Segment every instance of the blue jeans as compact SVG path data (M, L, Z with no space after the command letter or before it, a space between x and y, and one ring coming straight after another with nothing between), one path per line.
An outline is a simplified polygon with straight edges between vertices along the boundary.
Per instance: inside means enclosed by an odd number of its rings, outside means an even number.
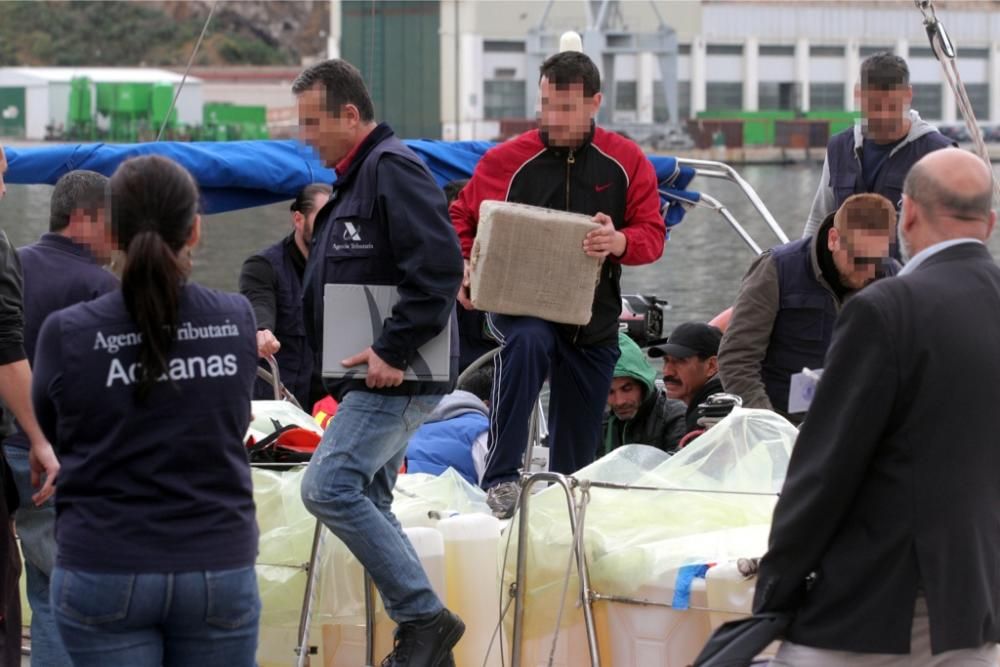
M40 507L35 506L31 498L33 493L27 449L5 445L4 452L14 477L18 492L20 505L15 514L15 527L20 541L24 559L27 599L32 612L31 625L31 664L38 667L72 667L72 663L62 644L49 603L49 582L55 559L56 543L54 535L55 513L54 501L50 499Z
M56 566L51 577L51 602L61 636L75 667L254 667L261 606L254 567L222 571L129 574L95 573L65 569Z
M358 390L348 393L326 430L303 478L301 492L305 507L342 540L371 576L382 597L389 616L398 623L424 619L440 612L444 607L432 589L414 549L391 510L393 489L410 437L429 415L441 399L439 395L389 396Z

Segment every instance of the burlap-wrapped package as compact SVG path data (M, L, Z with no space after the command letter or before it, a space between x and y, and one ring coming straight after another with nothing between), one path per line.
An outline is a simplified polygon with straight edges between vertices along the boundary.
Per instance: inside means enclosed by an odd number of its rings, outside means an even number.
M593 297L600 273L601 259L586 256L582 248L585 235L600 226L588 216L521 204L488 200L482 202L477 234L471 253L471 300L478 310L509 315L532 316L559 323L586 325L591 318Z

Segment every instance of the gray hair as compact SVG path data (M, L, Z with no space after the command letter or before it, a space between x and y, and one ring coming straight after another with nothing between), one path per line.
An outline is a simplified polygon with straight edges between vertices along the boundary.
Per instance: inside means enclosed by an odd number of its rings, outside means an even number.
M84 170L74 170L65 174L57 181L51 197L50 210L50 231L55 232L61 231L69 225L71 214L78 209L93 213L105 207L108 178L96 172Z

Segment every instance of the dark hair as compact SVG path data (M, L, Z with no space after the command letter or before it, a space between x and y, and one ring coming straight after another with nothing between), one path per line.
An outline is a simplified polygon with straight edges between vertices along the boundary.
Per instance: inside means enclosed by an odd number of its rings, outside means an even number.
M834 225L839 232L858 231L880 234L886 234L892 237L895 233L897 217L895 208L891 201L879 194L873 193L862 193L849 196L834 214Z
M456 199L462 190L469 181L471 179L457 179L451 181L444 185L443 189L449 205Z
M861 66L861 89L888 90L909 86L909 70L906 61L902 58L887 51L882 51L874 54L865 59Z
M189 173L178 164L164 157L151 155L129 159L122 163L111 178L109 183L112 226L117 244L126 254L121 283L126 308L142 336L138 356L141 365L137 393L140 402L146 398L157 381L167 370L169 353L178 327L180 291L190 269L179 256L191 234L198 208L198 189Z
M49 228L51 232L59 232L68 226L73 212L80 209L92 215L105 206L106 189L108 178L96 172L84 170L75 170L66 173L58 180L51 195L50 206L50 221Z
M457 388L473 394L486 403L490 398L494 373L492 364L486 363L468 375Z
M362 122L372 122L374 118L374 106L363 78L358 69L346 61L338 59L331 59L312 65L301 73L292 84L292 93L298 95L318 84L323 86L325 93L325 110L337 118L343 105L352 104L357 108Z
M993 187L991 181L989 187L981 191L968 194L957 193L941 184L933 170L918 162L909 171L904 181L903 193L911 198L917 204L935 212L940 211L960 220L971 221L988 221L992 210Z
M331 186L321 183L315 183L304 187L289 207L292 212L298 212L307 215L312 212L315 205L315 197L320 194L330 195L332 191Z
M592 60L583 53L575 51L564 51L549 57L540 67L540 79L544 77L558 88L564 88L574 84L582 84L585 97L591 97L600 92L601 82L598 69Z

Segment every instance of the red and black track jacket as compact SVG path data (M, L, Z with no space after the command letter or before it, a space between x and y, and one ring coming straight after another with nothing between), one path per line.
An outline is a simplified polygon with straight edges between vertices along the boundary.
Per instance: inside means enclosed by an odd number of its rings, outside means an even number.
M603 212L612 218L616 228L624 233L627 239L626 251L620 258L610 256L602 267L600 281L596 287L590 323L583 327L561 326L566 335L580 345L616 345L621 302L620 283L621 265L639 265L654 262L662 255L665 239L665 225L661 214L656 176L653 166L635 143L596 126L581 146L573 150L548 146L543 132L533 130L492 148L479 162L471 179L450 207L450 215L460 240L463 256L468 259L475 237L481 201L488 200L517 202L589 215Z

